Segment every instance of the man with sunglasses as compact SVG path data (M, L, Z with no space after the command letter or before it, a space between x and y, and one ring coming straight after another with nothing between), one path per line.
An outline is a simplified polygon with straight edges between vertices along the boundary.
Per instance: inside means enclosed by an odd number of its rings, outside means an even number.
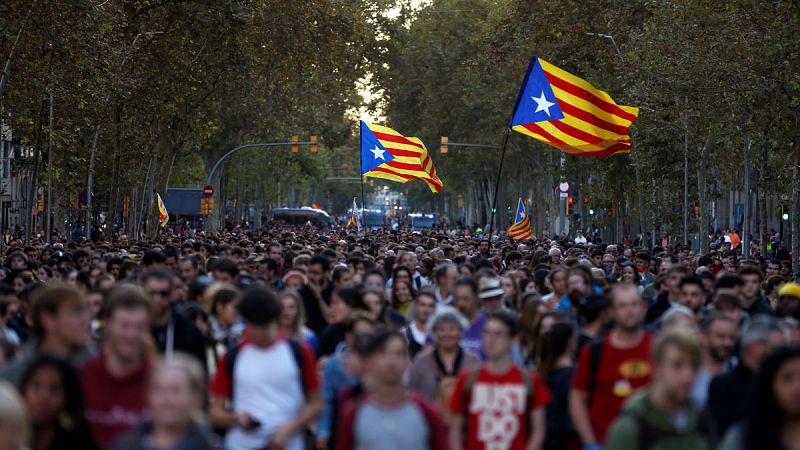
M144 273L141 277L141 284L151 304L151 331L158 351L168 359L176 352L183 352L194 356L205 370L207 368L205 342L202 333L192 322L181 313L172 300L174 288L172 274L168 271L157 269Z

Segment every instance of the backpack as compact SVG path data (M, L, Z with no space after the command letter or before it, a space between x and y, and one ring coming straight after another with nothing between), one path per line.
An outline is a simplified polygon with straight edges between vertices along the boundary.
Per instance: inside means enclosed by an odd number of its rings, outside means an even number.
M589 360L590 374L588 390L588 404L591 405L593 394L596 388L598 373L604 345L604 338L601 337L592 341L589 348Z
M533 403L534 390L530 372L526 367L517 366L520 371L526 390L526 401L524 422L527 436L530 436L530 422L531 406ZM469 405L472 389L477 378L483 366L479 366L471 369L466 378L464 390L464 403L468 409Z
M291 338L286 340L290 347L291 353L298 368L299 380L304 396L308 394L303 380L304 360L304 353L300 342L293 338ZM226 354L226 368L229 378L231 381L231 391L233 391L234 385L234 370L237 357L240 350L241 344L233 344L228 350ZM231 392L231 403L233 400L233 392Z

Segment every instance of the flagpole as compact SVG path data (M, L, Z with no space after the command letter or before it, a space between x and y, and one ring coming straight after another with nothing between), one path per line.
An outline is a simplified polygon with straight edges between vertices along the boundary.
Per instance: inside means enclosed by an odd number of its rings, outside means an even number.
M492 205L492 210L491 219L489 225L489 231L488 235L489 239L489 244L490 250L492 243L492 236L494 223L496 212L496 208L498 196L500 180L501 178L504 160L506 149L510 134L511 126L507 127L507 132L502 149L501 157L495 188L494 197Z
M362 172L360 179L361 177L361 195L362 199L361 212L361 217L362 215L361 221L362 227L366 227L365 216L365 201L364 176ZM365 237L366 235L366 229L365 231Z

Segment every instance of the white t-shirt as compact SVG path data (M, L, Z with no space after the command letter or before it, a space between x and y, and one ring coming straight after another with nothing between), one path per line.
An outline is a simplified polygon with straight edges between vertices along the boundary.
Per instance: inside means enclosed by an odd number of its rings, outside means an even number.
M276 429L294 419L304 406L305 397L298 366L289 343L282 340L267 348L263 348L245 344L240 347L233 367L233 409L237 412L246 412L262 424L256 429L248 432L237 426L231 428L225 437L225 448L232 450L252 450L266 448L268 438ZM219 383L216 378L228 376L226 369L219 369L212 386L212 393L219 396L222 392L215 392L215 385L220 386L217 390L222 391L229 380ZM298 433L290 440L287 450L304 450L302 436ZM314 361L307 357L304 361ZM315 370L311 366L308 370Z

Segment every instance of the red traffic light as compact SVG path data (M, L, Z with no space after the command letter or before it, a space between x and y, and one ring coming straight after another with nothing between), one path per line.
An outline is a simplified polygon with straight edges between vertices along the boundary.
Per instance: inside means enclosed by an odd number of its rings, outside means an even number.
M568 196L568 202L569 204L573 204L574 202L574 198L570 196L569 198Z

